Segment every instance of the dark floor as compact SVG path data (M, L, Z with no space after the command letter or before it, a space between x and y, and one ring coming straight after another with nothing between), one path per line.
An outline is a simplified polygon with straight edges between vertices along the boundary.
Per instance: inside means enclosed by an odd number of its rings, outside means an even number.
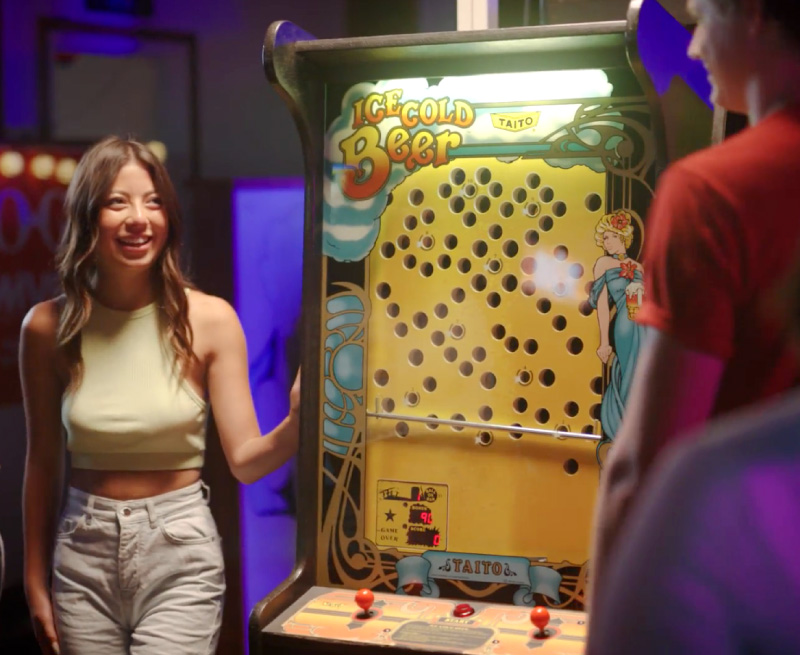
M4 589L0 598L0 653L11 655L40 655L40 651L34 637L28 613L27 605L22 586L18 586Z

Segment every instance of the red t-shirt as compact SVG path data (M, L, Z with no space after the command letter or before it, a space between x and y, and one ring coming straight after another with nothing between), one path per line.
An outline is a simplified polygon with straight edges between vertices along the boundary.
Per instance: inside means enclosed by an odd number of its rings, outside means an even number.
M800 106L773 113L755 125L719 144L678 161L661 177L646 226L644 259L645 299L637 320L670 335L689 348L727 360L713 413L725 412L785 390L796 383L800 369L788 341L774 293L796 260L800 243Z

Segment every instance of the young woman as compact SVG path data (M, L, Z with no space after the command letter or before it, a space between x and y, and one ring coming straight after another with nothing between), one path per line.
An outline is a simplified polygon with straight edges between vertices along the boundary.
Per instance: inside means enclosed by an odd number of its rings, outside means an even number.
M219 631L225 585L219 537L207 505L207 489L201 480L208 410L211 406L231 473L246 484L281 466L297 450L299 378L294 382L290 414L269 435L260 434L250 394L245 338L234 310L224 301L196 290L184 279L179 265L180 221L175 192L162 164L143 144L111 136L92 147L83 157L70 184L65 201L66 226L57 259L64 295L32 307L22 324L20 357L28 442L24 488L25 586L37 638L44 653L108 655L213 654ZM70 451L69 491L59 519L66 450Z

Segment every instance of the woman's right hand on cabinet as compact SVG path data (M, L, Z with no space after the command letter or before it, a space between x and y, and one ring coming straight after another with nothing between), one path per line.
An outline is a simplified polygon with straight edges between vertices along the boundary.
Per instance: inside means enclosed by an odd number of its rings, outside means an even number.
M301 380L301 370L298 369L293 385L290 392L290 413L297 415L299 414L300 406Z

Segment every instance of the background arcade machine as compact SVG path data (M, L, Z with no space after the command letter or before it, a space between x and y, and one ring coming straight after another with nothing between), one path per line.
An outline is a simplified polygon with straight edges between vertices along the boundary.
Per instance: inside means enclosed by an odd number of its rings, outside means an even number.
M632 3L627 22L317 41L289 22L270 25L265 42L266 75L289 104L300 130L307 164L304 260L303 419L299 463L298 549L295 573L251 612L250 653L436 652L509 654L582 652L590 519L602 460L618 424L641 335L633 319L642 296L640 254L646 231L643 221L659 170L673 157L711 141L711 112L692 90L696 71L668 35L689 36L655 0Z

